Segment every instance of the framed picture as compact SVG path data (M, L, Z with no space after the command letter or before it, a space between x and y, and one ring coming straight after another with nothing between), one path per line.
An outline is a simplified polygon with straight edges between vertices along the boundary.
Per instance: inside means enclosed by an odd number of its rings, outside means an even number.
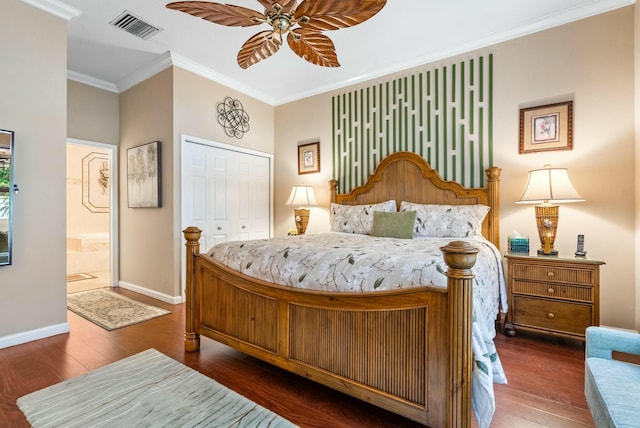
M572 150L573 138L573 101L568 101L559 103L520 109L520 128L519 153L522 154L545 151Z
M320 172L320 142L315 142L310 144L298 145L298 173L299 175L303 174Z
M127 149L127 186L128 208L154 208L161 207L161 146L159 141L153 142Z

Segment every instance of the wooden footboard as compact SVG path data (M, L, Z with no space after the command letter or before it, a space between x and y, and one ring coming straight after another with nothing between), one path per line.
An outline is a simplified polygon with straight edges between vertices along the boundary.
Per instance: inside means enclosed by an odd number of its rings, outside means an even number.
M278 286L236 272L199 254L200 229L189 227L184 232L187 242L186 317L185 350L196 351L199 347L199 335L203 335L287 370L432 427L467 427L471 425L471 379L472 267L475 263L477 249L464 242L454 242L442 248L448 267L448 288L424 287L386 292L352 294L319 292Z

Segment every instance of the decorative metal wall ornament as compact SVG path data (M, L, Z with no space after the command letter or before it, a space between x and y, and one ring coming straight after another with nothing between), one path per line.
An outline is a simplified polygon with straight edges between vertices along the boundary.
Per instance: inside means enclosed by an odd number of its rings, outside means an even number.
M110 207L109 194L108 190L110 185L109 154L100 152L91 152L82 159L82 203L85 208L93 213L109 213Z
M218 123L225 129L225 133L230 137L241 139L250 128L249 123L249 115L245 112L241 102L230 97L225 97L224 100L216 105Z

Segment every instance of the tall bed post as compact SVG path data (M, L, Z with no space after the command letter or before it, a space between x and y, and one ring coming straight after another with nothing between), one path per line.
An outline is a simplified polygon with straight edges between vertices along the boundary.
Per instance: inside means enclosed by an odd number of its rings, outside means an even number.
M474 275L471 270L475 263L478 249L467 242L454 241L440 248L444 256L444 260L448 267L447 274L449 325L449 379L450 393L447 403L447 415L448 427L470 428L472 417L471 384L473 359L472 352L472 287Z
M194 299L195 285L194 256L199 253L200 248L199 241L202 232L199 228L191 226L182 231L186 240L186 282L185 286L186 304L185 344L185 351L190 352L197 351L200 346L200 339L199 335L196 331L195 306L198 302Z
M499 225L500 219L499 215L500 203L500 182L501 168L497 167L491 167L485 170L488 182L488 193L491 209L488 214L489 218L488 227L488 238L496 247L500 248L500 229Z

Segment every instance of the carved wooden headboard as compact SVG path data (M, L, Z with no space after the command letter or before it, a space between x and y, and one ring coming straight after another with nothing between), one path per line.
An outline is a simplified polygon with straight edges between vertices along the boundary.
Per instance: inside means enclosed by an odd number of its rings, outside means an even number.
M412 152L397 152L383 159L364 185L356 188L347 194L338 194L338 180L330 180L331 202L348 205L367 204L382 202L393 199L398 205L403 201L426 204L465 205L481 204L489 206L490 210L483 223L482 231L484 236L498 248L500 243L499 220L499 208L500 204L499 187L501 169L497 167L491 167L486 170L487 178L487 188L465 188L456 182L443 180L437 171L431 168L424 158Z

